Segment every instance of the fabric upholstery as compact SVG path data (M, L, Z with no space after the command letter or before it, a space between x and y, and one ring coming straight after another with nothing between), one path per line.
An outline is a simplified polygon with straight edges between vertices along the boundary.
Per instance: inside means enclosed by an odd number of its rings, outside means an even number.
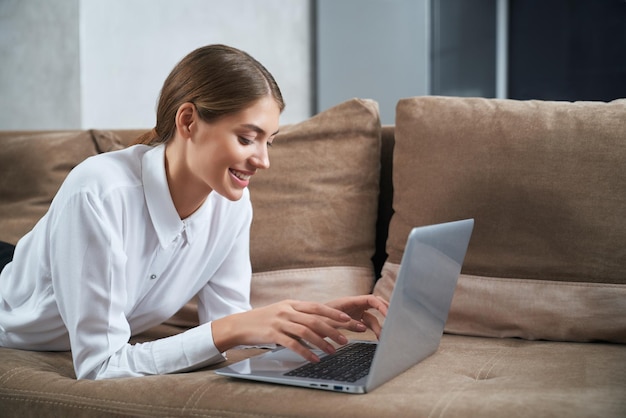
M520 101L471 98L421 97L401 100L397 107L393 181L394 193L392 217L387 245L389 266L377 284L376 294L389 297L410 227L468 218L475 218L475 227L447 327L447 331L465 334L579 341L602 340L626 342L626 248L623 244L626 226L622 219L626 205L626 178L621 173L626 156L626 99L609 103Z
M121 148L114 135L102 134L98 131L17 132L5 131L0 133L0 165L2 172L0 179L0 217L2 221L1 240L14 244L25 234L33 228L35 224L46 212L48 207L61 184L71 169L86 158L103 152Z
M271 168L257 173L249 185L254 212L251 234L251 258L254 275L251 295L253 307L289 298L306 298L306 291L293 292L301 282L317 282L319 291L309 295L308 299L326 301L339 296L370 293L374 283L374 271L371 259L375 251L376 227L380 170L381 128L377 103L370 100L353 99L325 111L301 123L282 127L270 151ZM291 286L272 286L273 292L263 291L275 280L291 282ZM290 271L294 276L289 280Z
M111 134L116 136L116 140L118 141L125 147L129 146L135 143L138 138L149 131L149 129L123 129L125 130L103 131L100 132L104 133Z
M555 416L580 417L618 417L626 415L626 399L623 395L626 384L626 351L621 345L536 342L512 339L496 339L445 335L438 352L404 373L366 395L351 395L237 380L215 375L212 371L216 366L191 373L100 381L75 381L69 353L34 353L0 348L0 403L3 417L35 416L40 417L55 416L125 417L130 416L281 417L416 417L441 416L450 418ZM260 349L236 349L228 352L229 363L259 353ZM145 336L146 341L165 334L162 326L158 331ZM358 335L366 340L373 336Z
M130 416L285 417L389 417L505 417L626 417L626 348L625 344L530 341L517 338L489 338L445 334L437 353L367 395L349 395L234 380L213 374L213 367L189 373L102 381L75 381L70 352L34 352L0 348L0 416L5 417L126 417ZM593 327L599 339L608 339L612 323L620 323L611 301L624 298L617 292L624 284L537 277L484 276L470 270L461 277L447 326L449 332L488 335L540 337L547 334L559 340L584 331L586 338ZM377 231L378 251L376 261L384 260L384 244L392 208L392 173L408 176L395 193L406 199L411 190L410 183L424 181L416 176L417 168L431 160L408 147L405 140L410 132L418 141L421 128L404 126L396 154L415 152L402 158L415 172L392 166L395 127L383 127ZM288 263L273 255L281 269L255 272L255 280L261 301L271 299L274 292L323 298L326 272L347 277L345 270L360 269L362 274L370 268L352 259L352 264L341 266L309 267L284 268ZM32 175L45 178L42 185L29 183L29 190L47 185L48 175L61 182L59 174L33 165L47 163L43 157L33 159L28 155L2 155L15 149L4 145L9 138L33 135L23 132L0 133L0 172L11 166L16 170L0 190L0 207L22 193L21 179ZM463 122L468 135L485 136L485 132L475 132L463 112L478 108L461 99L444 102L434 99L423 112L458 139L465 135L454 131L455 121ZM458 216L470 215L460 211L469 204L473 214L482 206L489 208L491 200L464 198L462 204L455 204L461 193L449 197L450 201L435 210L429 210L429 189L424 190L425 200L413 208L418 213L442 212L439 221ZM67 140L58 140L58 132L47 132L50 141L59 141L60 148L34 141L29 152L62 153L76 145ZM130 340L137 344L180 332L181 328L164 324ZM486 197L477 167L464 165L459 177L468 172L466 187L476 187L477 197ZM90 133L104 142L112 134L126 146L145 130ZM388 262L376 292L391 292L394 262ZM562 120L554 126L553 141L562 142L576 130ZM491 108L502 106L496 101L483 103L484 115L472 113L474 121L495 120ZM229 363L256 354L260 349L235 349L228 352ZM527 126L544 125L545 107L527 122ZM0 235L16 219L0 215ZM13 215L37 200L33 196L7 213ZM177 317L185 327L198 318L192 308L188 317ZM334 158L351 159L352 149L343 148ZM270 150L274 171L281 143ZM74 140L84 145L88 135L74 132ZM404 244L405 237L398 238L395 226L388 238ZM432 168L435 180L442 175L440 164ZM255 217L265 210L274 210L266 205L255 208ZM469 265L476 265L486 253L478 253ZM493 258L492 263L501 271L504 260ZM396 261L403 250L398 246L390 259ZM360 171L377 170L378 161L371 167L359 167ZM492 180L504 182L496 172L489 172ZM554 222L572 222L568 217L554 217ZM577 210L577 202L589 204L584 198L569 203ZM445 158L434 153L430 159L445 162ZM514 228L513 218L510 225L501 226L503 232ZM595 105L589 108L594 118L606 118L594 113ZM622 125L613 121L613 127L623 133ZM372 334L349 336L370 339ZM457 151L472 156L473 149ZM624 151L616 143L614 153ZM69 158L71 167L78 158ZM29 222L37 222L38 212ZM606 260L616 260L611 253ZM569 321L563 315L574 315ZM530 321L538 323L530 329Z

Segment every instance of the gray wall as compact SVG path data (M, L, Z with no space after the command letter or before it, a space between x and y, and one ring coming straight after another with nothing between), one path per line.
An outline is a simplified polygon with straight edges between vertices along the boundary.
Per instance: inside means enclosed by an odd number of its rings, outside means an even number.
M395 106L399 98L429 94L430 18L430 0L317 0L316 17L318 23L317 40L317 109L322 110L353 97L372 98L379 102L382 124L393 124L395 120Z
M312 110L312 80L310 0L125 0L0 0L0 129L146 128L154 126L156 101L163 81L176 62L193 49L209 43L225 43L245 50L261 61L274 74L288 104L280 122L291 123L310 117Z
M48 129L79 128L81 123L79 37L79 0L52 1L48 0L0 0L0 93L0 129Z
M213 43L224 43L247 51L265 65L275 77L282 90L287 106L281 120L285 123L300 121L311 115L311 93L309 81L311 77L310 42L310 3L306 0L81 0L80 20L81 26L81 41L82 125L90 127L121 127L154 126L154 110L162 83L174 65L190 51L200 46Z
M193 49L204 44L221 42L244 49L264 63L277 79L288 104L280 122L293 123L306 119L312 114L354 97L371 98L379 101L382 123L394 124L395 106L399 98L429 94L430 76L430 0L33 0L0 0L0 129L146 128L154 126L155 107L162 82L176 62ZM316 32L312 26L313 17L317 23Z

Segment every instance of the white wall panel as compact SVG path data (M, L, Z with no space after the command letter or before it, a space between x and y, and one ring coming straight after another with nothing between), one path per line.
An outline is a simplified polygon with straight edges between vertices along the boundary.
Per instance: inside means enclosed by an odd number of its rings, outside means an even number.
M78 17L79 0L0 0L0 129L4 130L76 128L80 126L80 105Z
M80 0L82 127L109 128L153 127L155 123L155 108L161 86L168 73L181 58L196 47L212 43L224 43L245 50L264 64L277 79L287 103L281 122L290 123L305 119L311 115L311 82L309 1L305 0L267 0L260 2L251 0Z
M154 126L156 101L164 79L178 61L196 47L211 43L223 43L244 49L268 67L280 85L287 104L281 123L294 123L308 118L312 111L311 17L310 0L0 0L0 130L16 129L145 128Z

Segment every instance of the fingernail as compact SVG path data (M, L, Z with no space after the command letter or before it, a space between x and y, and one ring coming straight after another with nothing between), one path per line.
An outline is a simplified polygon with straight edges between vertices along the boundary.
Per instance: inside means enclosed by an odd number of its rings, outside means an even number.
M352 319L351 318L348 314L344 313L342 313L340 317L343 321L347 321Z
M338 337L338 342L341 344L345 344L349 341L348 340L343 334Z
M357 327L358 330L363 330L363 331L367 329L367 327L362 323L357 323L356 327Z

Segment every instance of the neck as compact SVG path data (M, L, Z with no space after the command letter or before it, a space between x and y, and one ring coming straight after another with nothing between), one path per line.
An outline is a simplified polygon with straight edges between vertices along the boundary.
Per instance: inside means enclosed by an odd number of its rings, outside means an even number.
M169 191L173 202L178 214L181 219L185 219L190 216L200 208L206 199L211 190L207 190L199 185L188 169L183 157L184 152L171 142L166 145L165 156L165 168Z

